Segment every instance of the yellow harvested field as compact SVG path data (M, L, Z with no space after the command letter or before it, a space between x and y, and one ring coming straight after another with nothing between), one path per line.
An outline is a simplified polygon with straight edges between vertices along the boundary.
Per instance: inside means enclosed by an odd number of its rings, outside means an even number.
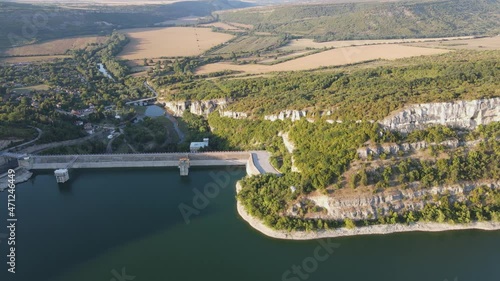
M210 28L182 27L168 27L166 28L157 28L131 29L122 31L130 38L130 41L119 55L119 59L131 60L147 58L170 57L192 56L200 54L214 46L225 42L233 38L233 35L222 33L212 32Z
M269 66L256 64L236 65L228 63L215 63L202 66L195 72L198 74L205 74L219 71L228 70L239 71L252 74L273 72L278 71L289 71L308 70L330 66L338 66L356 63L378 59L384 59L391 60L415 56L440 54L450 52L449 50L436 49L406 46L393 44L395 45L374 45L342 48L330 50Z
M25 56L48 55L57 55L64 54L68 50L84 48L89 44L94 43L101 43L105 42L106 38L105 36L85 36L83 37L76 37L72 38L60 39L19 47L12 48L5 51L3 55L12 56Z
M407 45L414 46L429 47L433 48L456 49L466 49L489 50L500 50L500 36L496 36L494 37L490 37L473 39L461 40L446 41L432 42L428 42L409 44Z
M315 42L311 39L297 39L292 41L288 44L279 49L286 51L295 50L302 50L306 48L318 48L316 49L325 48L336 48L367 45L386 44L410 43L427 42L446 40L471 39L474 37L468 36L463 37L458 37L436 38L405 39L394 39L372 40L353 40L337 41L319 42Z
M69 58L72 56L62 55L56 55L54 56L36 56L16 57L10 57L0 58L0 62L5 63L27 63L36 62L51 61L56 59L60 59Z

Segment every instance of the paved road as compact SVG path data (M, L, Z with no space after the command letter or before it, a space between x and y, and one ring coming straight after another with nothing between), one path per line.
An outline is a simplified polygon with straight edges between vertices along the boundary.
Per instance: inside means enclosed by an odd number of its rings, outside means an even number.
M179 142L177 143L181 143L184 141L185 137L184 133L181 131L178 125L178 121L171 115L167 112L165 114L166 118L167 118L173 123L174 129L176 132L179 138Z
M113 136L113 138L109 140L106 148L106 153L111 154L112 152L112 144L115 139L115 136Z
M271 165L270 160L270 153L266 151L251 151L254 164L261 174L269 173L274 174L281 174Z
M16 150L21 147L29 145L35 142L40 139L41 135L42 137L43 132L42 130L36 127L30 126L29 127L33 128L38 131L38 136L34 139L30 141L24 143L13 147L6 150L7 151L12 151Z
M104 132L97 132L93 134L82 138L64 141L45 144L36 145L22 149L18 152L21 153L36 153L44 150L61 146L69 146L78 144L97 137L102 137L104 134Z

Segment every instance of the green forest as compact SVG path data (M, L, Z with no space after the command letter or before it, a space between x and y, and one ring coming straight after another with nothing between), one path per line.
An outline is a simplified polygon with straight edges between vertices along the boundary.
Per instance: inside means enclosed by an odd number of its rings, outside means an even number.
M216 113L210 114L208 121L214 136L225 141L225 149L265 149L273 153L272 163L284 174L280 177L266 175L244 179L240 199L250 213L262 219L273 228L309 230L341 226L420 221L459 222L498 219L500 205L497 192L483 192L481 202L493 202L487 207L476 201L455 203L450 199L448 206L435 200L419 212L397 213L382 216L375 221L357 222L318 221L284 215L291 202L301 195L316 191L327 193L343 188L373 187L373 192L381 192L390 187L407 188L416 183L421 189L439 185L500 179L500 130L499 123L481 126L472 131L441 126L435 126L412 132L406 135L389 131L369 120L379 120L406 104L496 97L500 96L498 81L500 66L499 51L480 52L462 51L457 53L435 56L431 59L422 57L400 60L391 66L340 71L282 73L269 77L199 81L194 84L178 84L173 86L178 90L174 96L192 99L230 97L237 100L227 109L253 112L253 119L239 120L221 117ZM370 167L370 159L361 162L362 167L349 177L345 176L354 161L359 161L356 150L366 143L382 144L425 141L435 143L455 139L464 142L474 140L482 140L479 146L450 149L437 145L431 146L425 153L429 155L425 160L404 154L380 157L385 164L376 168ZM309 109L312 113L332 109L332 115L324 117L314 116L314 123L303 119L293 123L289 120L272 122L263 120L262 115L285 109ZM286 131L296 147L293 154L287 153L280 135ZM291 157L300 173L291 172ZM325 118L344 120L340 123L328 123ZM290 185L298 189L293 195L290 191Z
M425 189L435 186L468 182L479 182L483 180L500 180L500 123L496 122L482 126L462 137L467 140L478 139L484 140L476 147L445 150L438 148L440 155L428 160L421 160L417 158L398 156L392 158L387 164L376 169L362 169L347 183L342 176L356 158L355 149L368 140L376 142L398 141L403 139L370 123L330 124L323 122L310 123L305 121L299 121L290 126L290 136L295 143L296 151L292 154L301 173L293 173L288 170L282 170L283 176L279 177L268 175L247 177L241 181L242 189L238 197L249 213L261 219L270 227L287 230L318 230L346 226L379 224L408 223L419 221L457 223L466 223L474 221L500 220L500 191L484 186L477 188L467 194L466 202L456 202L449 196L439 196L428 199L425 207L419 211L406 211L381 215L377 219L362 221L327 221L306 219L302 216L292 217L286 215L291 203L300 196L316 190L326 193L334 192L340 188L357 188L361 186L373 186L373 192L380 192L389 187L409 188L410 183L417 184L419 189ZM290 186L296 187L296 192L290 191Z
M311 5L294 5L274 7L268 11L264 9L255 9L224 12L218 13L220 20L254 25L256 31L277 33L281 34L285 33L313 38L317 41L368 39L415 38L463 36L468 35L496 35L500 30L500 2L496 0L480 0L476 1L460 0L439 0L432 1L373 3L319 4Z

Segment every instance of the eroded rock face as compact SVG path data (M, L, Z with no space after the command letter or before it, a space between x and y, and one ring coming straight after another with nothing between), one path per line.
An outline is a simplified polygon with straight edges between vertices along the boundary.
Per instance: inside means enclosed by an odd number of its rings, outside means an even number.
M393 143L374 146L368 146L357 149L358 156L362 159L366 159L369 155L378 156L383 153L387 155L396 155L400 151L405 153L411 151L415 151L424 149L430 146L434 146L439 145L443 146L447 148L455 148L461 145L469 145L469 142L465 143L460 143L457 139L444 141L438 144L434 143L427 143L426 141L422 141L413 143L405 143L399 144ZM470 144L472 147L472 142Z
M288 152L291 153L295 150L295 144L291 141L289 137L288 133L289 132L280 134L283 140L285 146ZM294 172L300 172L300 170L295 164L295 160L292 154L291 161L292 162L291 171Z
M439 186L431 188L421 189L414 187L403 190L392 190L374 194L370 193L355 194L348 196L336 196L320 195L307 197L307 199L314 201L315 205L325 208L328 214L317 214L317 218L338 220L342 220L348 218L355 220L376 219L380 215L385 216L393 212L399 212L404 210L413 211L417 211L423 209L429 199L435 194L442 195L449 194L453 201L463 201L466 195L474 189L484 185L493 188L500 188L500 181L494 181L490 182L463 184L458 184L446 186Z
M297 121L307 116L307 111L305 110L286 110L273 115L268 115L264 116L264 119L267 120L272 121L290 119L293 121Z
M185 110L189 109L191 113L198 115L206 116L216 110L222 110L230 103L230 99L212 99L214 100L194 101L175 101L165 102L165 106L168 110L172 112L174 116L182 116Z
M248 114L244 112L226 111L221 111L221 115L224 117L227 117L235 119L246 119L248 116Z
M288 132L286 133L281 134L283 141L284 144L286 148L289 153L293 153L293 152L295 149L295 144L290 140Z
M469 101L460 101L441 103L430 103L413 105L388 116L380 122L384 126L389 129L405 133L424 128L429 125L439 124L444 125L472 129L480 125L485 125L491 122L500 121L500 98L493 98L489 99L484 99Z

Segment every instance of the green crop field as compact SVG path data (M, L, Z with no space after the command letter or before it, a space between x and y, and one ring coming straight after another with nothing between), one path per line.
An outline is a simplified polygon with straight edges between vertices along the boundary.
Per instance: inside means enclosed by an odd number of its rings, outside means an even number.
M238 38L212 53L217 54L229 54L234 53L250 53L262 51L267 51L278 47L285 43L284 39L279 36L243 36Z

